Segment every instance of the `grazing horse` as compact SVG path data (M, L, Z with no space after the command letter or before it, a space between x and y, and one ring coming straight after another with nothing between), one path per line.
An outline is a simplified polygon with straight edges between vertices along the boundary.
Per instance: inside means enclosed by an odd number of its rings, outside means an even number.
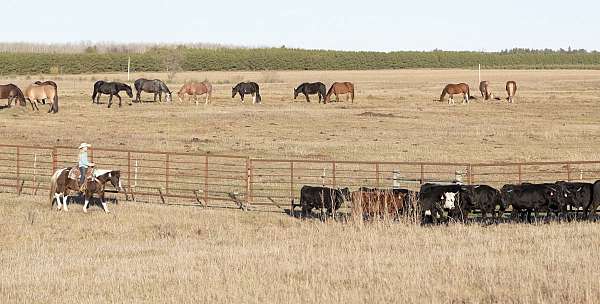
M339 102L339 94L347 94L346 97L346 101L348 101L350 97L353 104L354 100L354 87L353 83L349 82L334 82L327 93L324 100L324 103L330 102L331 94L335 94L336 98L336 102Z
M167 103L172 101L172 96L171 92L164 82L158 79L151 80L140 78L135 81L134 85L136 92L136 101L141 103L141 93L144 92L150 93L154 93L154 102L156 102L157 94L161 103L162 101L162 93L165 92L166 99Z
M119 108L122 104L120 95L118 93L121 91L126 91L127 95L131 98L133 98L132 90L130 86L126 84L117 82L113 82L97 81L94 86L92 97L92 102L98 104L99 104L100 96L103 94L108 94L110 95L109 99L108 108L110 108L112 104L112 100L113 96L117 96L119 99ZM131 105L131 102L128 104Z
M517 85L515 81L508 81L506 85L506 90L508 95L507 99L509 103L513 103L513 99L516 93L517 89Z
M253 104L260 103L261 103L262 99L260 93L260 89L258 84L254 82L241 82L243 83L239 83L234 87L232 89L232 98L234 98L238 92L241 98L241 103L244 103L244 95L247 94L251 94L253 98Z
M55 87L49 84L40 85L32 84L25 89L24 94L25 98L29 101L31 105L33 110L40 110L35 102L47 99L52 101L48 112L58 113L58 95L57 91Z
M8 84L6 85L0 85L0 99L8 99L8 106L10 107L12 103L13 99L14 100L18 100L21 106L25 106L26 105L26 101L22 91L15 85L13 84Z
M43 81L45 82L39 81L37 81L33 83L39 85L49 85L53 86L57 91L57 84L53 81ZM44 99L40 101L42 102L40 103L45 104L46 102L46 100Z
M205 105L211 102L212 92L212 85L207 81L202 82L195 82L187 83L182 86L177 94L180 102L183 102L184 95L190 95L195 101L198 106L198 100L196 96L206 94Z
M312 94L318 94L319 102L320 103L324 98L326 94L326 86L321 82L316 82L314 83L302 83L301 85L294 89L294 100L296 100L297 96L301 93L305 95L307 103L308 102L310 102L309 95Z
M476 99L475 97L470 95L470 91L469 86L465 83L460 83L458 84L450 84L446 85L441 94L439 101L443 101L443 100L447 93L449 96L448 104L453 104L455 103L453 97L454 94L463 94L464 98L462 103L467 103L472 99Z

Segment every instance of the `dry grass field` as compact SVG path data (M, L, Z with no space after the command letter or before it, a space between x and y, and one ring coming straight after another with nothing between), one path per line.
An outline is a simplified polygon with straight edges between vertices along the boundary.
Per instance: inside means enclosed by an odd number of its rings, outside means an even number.
M340 223L297 220L281 213L212 209L123 202L109 207L113 213L106 215L96 205L85 215L79 205L72 205L69 213L50 211L46 198L1 194L0 199L0 303L63 302L100 303L113 302L150 303L163 302L324 303L405 302L416 303L596 303L600 297L600 226L596 223L511 224L422 227L404 223ZM503 97L505 80L516 80L519 86L515 105L498 102L449 105L433 101L447 82L468 82L477 96L477 72L460 70L408 70L404 71L234 72L178 73L168 85L175 92L184 81L208 79L215 83L214 104L197 106L188 102L127 104L109 109L91 104L91 86L97 79L124 80L125 74L3 77L0 82L23 86L38 79L57 79L60 92L60 113L53 115L18 107L0 109L0 143L77 146L82 140L98 147L218 153L257 157L408 161L600 160L597 149L600 144L600 71L484 71L483 78L490 81L495 92ZM357 87L355 104L343 102L330 104L304 103L302 95L293 103L292 87L304 81L354 81ZM260 82L263 105L239 104L239 99L231 100L231 85L244 79ZM145 73L131 77L164 78L168 75Z

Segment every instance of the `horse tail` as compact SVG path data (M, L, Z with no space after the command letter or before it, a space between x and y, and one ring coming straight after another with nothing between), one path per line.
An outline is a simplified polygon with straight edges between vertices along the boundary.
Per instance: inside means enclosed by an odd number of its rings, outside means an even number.
M256 97L257 103L261 103L262 99L259 90L260 92L260 89L258 85L256 85Z
M52 108L53 106L54 113L58 113L59 107L58 100L59 102L58 95L57 91L56 90L55 95L53 99Z
M95 102L98 91L98 87L99 86L95 85L94 86L92 97L92 102Z
M62 169L58 169L60 170L55 171L51 178L50 183L50 189L49 198L51 206L52 207L53 205L53 201L54 195L56 192L57 188L58 176L59 178L61 171L62 173Z
M26 100L24 95L21 89L16 86L15 87L17 94L17 98L21 106L26 106Z
M447 93L446 87L445 87L442 92L440 96L439 101L442 102Z
M354 85L351 82L350 85L350 91L352 102L353 103L355 95Z

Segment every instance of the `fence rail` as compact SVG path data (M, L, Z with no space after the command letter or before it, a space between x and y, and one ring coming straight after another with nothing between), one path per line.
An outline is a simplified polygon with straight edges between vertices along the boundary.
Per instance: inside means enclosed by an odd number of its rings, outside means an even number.
M505 162L501 163L399 162L271 159L258 159L240 156L95 148L90 150L89 156L99 169L120 170L124 193L115 194L126 198L149 202L188 204L199 204L216 207L277 206L288 205L291 200L298 198L300 189L304 185L320 185L334 187L369 187L388 188L397 187L417 189L424 182L449 182L457 179L469 184L488 184L497 188L507 183L570 181L576 180L593 181L600 179L600 161ZM39 195L48 191L51 174L59 168L76 166L77 150L71 147L58 146L48 147L0 144L0 192Z

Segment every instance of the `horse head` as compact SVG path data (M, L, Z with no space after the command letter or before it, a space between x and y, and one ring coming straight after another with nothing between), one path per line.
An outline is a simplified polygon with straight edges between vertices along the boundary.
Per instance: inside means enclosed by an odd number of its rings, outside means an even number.
M232 97L233 99L236 95L238 91L237 89L239 85L234 86L236 87L232 87Z
M118 190L118 191L122 191L123 189L122 184L120 178L120 172L119 170L115 170L108 173L108 177L110 181L114 188Z
M127 94L130 98L133 98L132 88L128 85L125 85L124 88Z
M296 88L294 88L294 100L296 99L299 94L299 89L300 87Z
M171 92L167 92L166 95L166 101L168 102L172 102L172 94Z

